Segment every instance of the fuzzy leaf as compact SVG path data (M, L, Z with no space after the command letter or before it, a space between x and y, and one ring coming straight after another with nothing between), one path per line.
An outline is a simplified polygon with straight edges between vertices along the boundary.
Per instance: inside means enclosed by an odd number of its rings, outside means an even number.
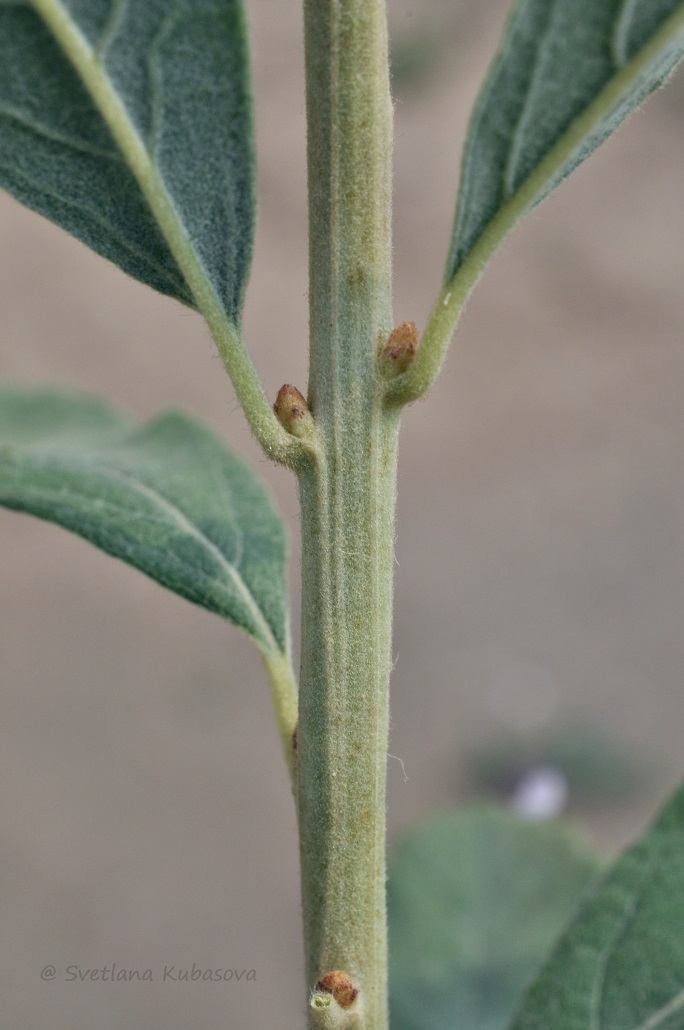
M445 280L448 284L472 254L477 273L515 221L539 202L622 123L649 94L664 83L684 53L684 3L680 0L517 0L497 56L474 109L464 155L460 192Z
M264 653L286 653L288 645L285 569L286 544L284 527L263 485L249 468L218 441L210 431L182 414L167 413L140 427L97 401L57 393L0 389L0 505L50 520L89 540L104 551L131 564L185 598L228 619L250 635Z
M196 304L198 291L211 290L235 326L239 322L251 258L254 221L254 171L251 106L245 24L241 0L34 0L0 0L0 185L31 208L48 217L139 280L190 305Z
M561 825L524 822L504 810L477 808L433 817L402 840L390 863L388 899L390 938L390 1002L392 1030L505 1030L525 987L596 875L598 864ZM544 1030L557 1026L550 1021Z
M682 1030L684 1026L684 790L680 789L648 832L621 857L576 918L525 999L512 1030L642 1030Z

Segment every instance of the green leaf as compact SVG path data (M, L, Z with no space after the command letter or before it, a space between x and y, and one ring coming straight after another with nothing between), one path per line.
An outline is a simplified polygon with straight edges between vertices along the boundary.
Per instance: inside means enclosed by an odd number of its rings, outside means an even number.
M140 427L96 401L57 393L0 389L0 505L50 520L80 535L108 553L131 564L171 590L234 623L250 635L265 654L285 654L289 648L285 572L286 544L284 528L263 485L249 468L218 441L210 431L181 414L167 413Z
M503 809L477 808L434 817L402 840L390 863L388 896L390 939L390 1001L393 1030L505 1030L525 987L595 877L599 865L562 825L524 822ZM544 1030L555 1030L556 1024L549 1021Z
M682 1030L684 1026L684 790L680 789L648 832L621 857L576 918L525 999L513 1026L514 1030L626 1030Z
M664 83L684 53L684 3L680 0L517 0L500 48L474 110L465 151L460 191L452 243L445 274L447 285L467 262L473 267L464 277L474 280L506 233L524 213L537 204L622 123L649 94Z
M33 0L0 0L0 185L30 207L51 219L139 280L188 304L202 307L201 294L211 292L235 326L239 323L251 259L254 221L254 167L251 106L245 22L241 0Z

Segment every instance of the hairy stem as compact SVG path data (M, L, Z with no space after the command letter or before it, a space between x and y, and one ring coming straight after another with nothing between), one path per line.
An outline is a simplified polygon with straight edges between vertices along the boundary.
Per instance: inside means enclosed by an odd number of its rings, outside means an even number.
M303 537L303 631L298 740L298 777L303 901L309 990L341 973L358 992L346 1011L358 1030L387 1030L387 977L385 895L385 794L398 410L387 408L376 358L391 329L391 183L392 113L389 90L385 4L380 0L305 0L310 244L310 377L308 402L317 428L318 450L299 470ZM320 1026L315 1013L310 1007L310 1026Z
M296 773L295 750L294 745L297 726L297 717L298 701L296 680L289 653L285 655L278 651L262 652L270 683L278 727L285 758L294 786Z

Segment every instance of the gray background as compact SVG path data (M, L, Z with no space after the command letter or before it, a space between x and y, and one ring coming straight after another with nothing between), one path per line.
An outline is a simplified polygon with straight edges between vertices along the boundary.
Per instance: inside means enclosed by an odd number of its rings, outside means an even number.
M681 242L684 237L684 85L680 77L518 229L493 263L469 305L443 377L427 399L407 412L402 440L391 755L389 764L390 834L436 806L450 807L474 794L464 758L481 743L551 727L588 725L652 769L645 786L626 801L575 813L592 839L611 852L636 833L683 772L684 699L682 693L684 358ZM178 1030L185 1027L295 1030L302 1026L302 962L293 810L264 677L256 652L237 632L53 526L1 512L0 710L0 985L4 1026L17 1030ZM289 473L268 466L252 442L207 333L195 316L133 281L3 195L0 199L0 372L4 381L60 384L99 394L142 418L176 405L203 417L258 465L276 493L293 538L292 581L297 606L296 496ZM396 83L396 318L424 324L442 274L467 116L502 24L506 3L390 0L392 27L403 70ZM257 104L260 216L246 336L271 397L284 381L306 386L306 330L304 120L299 3L251 0ZM256 983L161 984L163 964L188 965L258 970ZM112 964L155 971L155 984L65 984L64 967ZM46 963L57 966L56 982L40 982Z

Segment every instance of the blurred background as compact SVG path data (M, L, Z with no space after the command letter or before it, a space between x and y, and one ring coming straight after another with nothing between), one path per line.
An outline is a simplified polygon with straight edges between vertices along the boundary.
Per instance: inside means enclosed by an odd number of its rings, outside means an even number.
M428 397L405 414L401 452L395 650L389 771L390 838L422 814L484 796L519 799L538 769L549 769L571 816L610 855L638 832L684 773L683 610L684 306L682 292L684 80L680 75L511 235L469 303L442 378ZM223 1028L254 1030L273 1025L275 994L282 1030L301 1028L303 971L294 813L264 675L256 652L240 633L53 526L2 511L0 518L0 728L1 984L4 1025L15 1030ZM292 535L291 578L296 612L299 562L295 489L290 474L268 465L252 442L207 332L196 316L139 284L3 194L0 198L0 373L4 382L58 385L98 394L142 419L173 405L203 418L259 467L274 491ZM460 155L470 110L510 5L499 0L390 0L396 106L395 318L424 324L441 280L456 196ZM301 12L296 0L250 0L259 156L259 228L246 320L247 339L271 397L285 380L306 387L306 216ZM192 965L256 971L256 979L225 984L159 984L164 964L188 969ZM153 984L64 983L65 967L98 968L154 968ZM40 980L48 963L58 970L54 983Z

